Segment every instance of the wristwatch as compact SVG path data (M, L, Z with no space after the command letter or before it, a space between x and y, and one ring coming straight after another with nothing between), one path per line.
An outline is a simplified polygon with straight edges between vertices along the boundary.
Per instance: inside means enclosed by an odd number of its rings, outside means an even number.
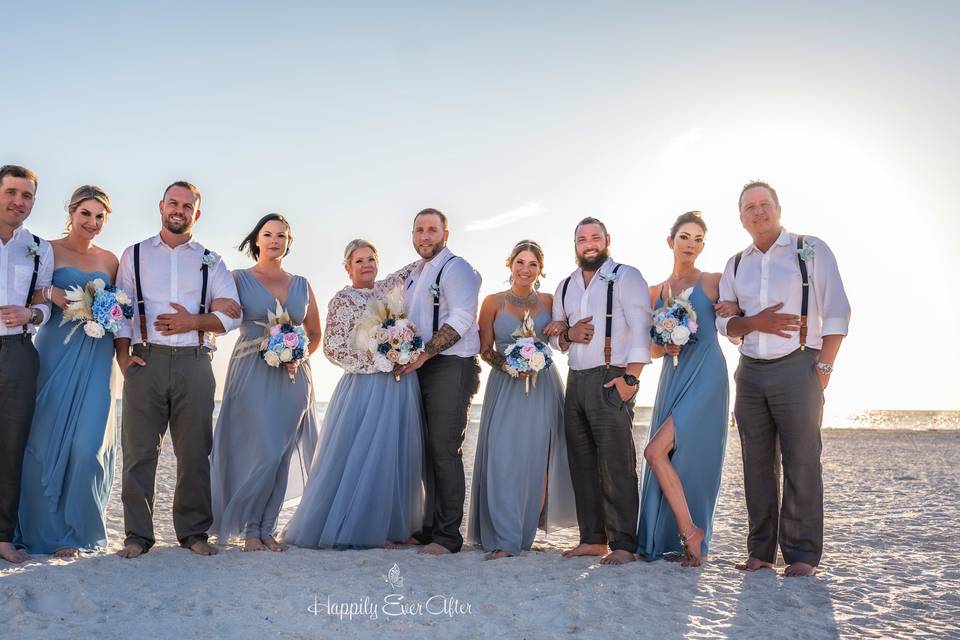
M624 374L622 377L625 383L629 386L636 387L639 383L638 377L630 374Z
M30 324L35 325L40 325L43 319L43 314L39 309L35 308L31 308L31 315L29 321Z
M831 374L833 370L833 366L831 363L817 362L815 366L818 372L822 374L827 375Z

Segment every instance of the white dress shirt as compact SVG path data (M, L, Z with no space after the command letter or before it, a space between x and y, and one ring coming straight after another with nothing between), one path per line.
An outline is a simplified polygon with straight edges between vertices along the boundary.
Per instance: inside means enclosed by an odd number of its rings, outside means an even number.
M554 297L552 318L573 325L581 319L590 316L595 330L590 342L586 344L573 343L568 346L569 368L575 370L585 370L605 365L604 351L608 281L616 265L612 258L608 258L584 289L583 270L577 269L571 276L564 301L562 280ZM615 275L612 315L611 365L624 367L631 363L650 363L650 331L652 315L649 305L649 291L647 283L639 270L634 267L622 264ZM555 348L560 348L559 337L555 336L550 341Z
M734 279L735 256L728 261L720 282L720 300L736 301L746 316L752 316L777 303L785 303L778 313L800 315L803 294L802 279L798 263L797 236L783 228L778 238L765 254L752 244L742 252L742 257ZM804 244L812 248L813 254L807 262L809 293L806 348L821 349L823 335L847 335L851 310L834 256L825 242L813 236L805 236ZM791 332L788 339L773 334L754 331L743 336L740 351L743 355L757 359L775 359L789 354L799 348L799 331ZM716 325L719 332L726 336L729 318L716 317Z
M465 259L456 256L446 246L437 256L418 268L407 278L405 296L408 307L408 317L413 321L425 343L433 337L433 305L434 297L430 287L436 283L438 271L444 266L440 281L440 304L438 328L447 324L461 336L460 340L441 354L463 357L473 357L479 353L480 341L477 320L479 290L481 285L481 277Z
M147 341L153 344L177 347L198 346L199 336L197 331L165 336L155 329L154 322L159 314L177 312L169 303L177 303L193 314L199 313L202 284L203 246L194 240L173 248L167 245L159 234L142 242L140 252L141 285L146 309ZM132 245L125 250L120 260L116 286L129 294L133 301L134 315L115 335L119 338L129 338L135 343L141 342L139 312L137 302L133 254L134 250ZM217 254L210 252L216 262L208 268L207 310L214 298L229 298L239 302L236 285L227 267ZM242 319L233 319L222 313L214 311L227 333L239 327ZM215 341L213 332L204 332L204 345L215 350Z
M40 310L44 316L41 325L46 323L51 314L49 303L27 305L28 299L32 296L32 292L28 291L34 268L34 257L27 250L34 243L33 236L27 229L21 227L16 229L9 242L4 243L0 239L0 306L29 306ZM40 239L39 245L40 261L37 280L34 291L51 285L54 268L54 259L52 247L46 240ZM23 333L23 325L7 326L3 324L0 328L0 335L17 335ZM31 334L35 333L39 325L28 324L28 330Z

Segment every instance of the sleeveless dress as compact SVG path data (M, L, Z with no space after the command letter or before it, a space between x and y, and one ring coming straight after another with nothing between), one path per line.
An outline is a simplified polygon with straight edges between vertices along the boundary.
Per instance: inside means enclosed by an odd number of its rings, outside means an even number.
M421 400L417 375L407 374L397 381L391 373L376 372L371 354L356 347L353 342L356 323L366 315L367 304L375 297L383 301L392 289L401 285L413 268L413 263L368 289L343 288L329 303L324 340L324 354L345 371L331 398L324 418L314 468L299 506L283 533L283 541L302 547L369 548L407 540L422 524L424 501L422 460L423 456L423 421Z
M713 517L720 486L728 426L729 391L726 363L718 342L713 304L704 292L698 279L689 299L697 315L697 342L683 346L676 369L670 356L664 357L655 403L652 411L650 439L654 437L668 417L673 416L675 432L675 447L669 456L680 478L693 522L706 531L701 549L704 556L708 553L712 532ZM676 520L651 468L645 464L643 475L642 494L638 532L638 552L650 561L682 552ZM657 302L656 309L663 305L662 300Z
M50 319L38 332L36 343L40 364L36 407L24 457L18 527L14 543L32 553L47 554L69 547L90 551L106 548L107 534L104 513L113 480L118 434L112 410L111 382L114 348L111 333L100 339L88 337L80 327L65 345L63 341L76 324L72 322L59 326L64 312L54 304ZM53 272L53 286L64 289L99 278L110 285L109 276L101 271L86 273L76 267L60 267Z
M300 497L313 462L318 436L316 410L309 358L300 365L293 383L284 367L268 367L256 350L236 358L244 342L262 339L265 329L255 322L267 323L267 311L275 312L277 300L254 275L245 270L233 271L243 314L240 336L228 369L220 412L214 432L211 459L211 487L214 522L211 531L223 544L233 536L263 538L275 534L279 514L284 503ZM294 324L303 324L309 303L309 286L304 276L294 276L289 286L284 307Z
M491 369L483 401L474 467L466 540L481 545L487 551L502 550L514 555L531 548L538 527L548 531L577 525L573 490L567 458L563 416L564 390L555 366L540 372L526 395L524 382L498 369ZM511 336L522 321L502 307L494 321L494 331L497 350L502 352L516 340ZM542 331L551 319L550 314L542 308L533 318L537 337L547 343Z

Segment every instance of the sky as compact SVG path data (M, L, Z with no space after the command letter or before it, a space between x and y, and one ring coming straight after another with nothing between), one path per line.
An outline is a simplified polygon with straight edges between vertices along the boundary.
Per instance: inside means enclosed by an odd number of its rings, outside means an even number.
M115 211L97 243L116 252L160 230L157 204L167 183L188 178L204 192L196 237L237 269L251 264L235 247L264 213L281 210L293 225L294 244L285 268L308 277L324 311L327 302L347 281L342 266L343 246L357 236L378 244L384 274L412 260L411 219L423 207L441 208L451 219L450 248L470 261L483 277L482 296L506 288L505 259L516 240L533 237L546 248L546 291L573 271L572 227L585 215L600 217L610 229L614 259L637 266L651 284L665 280L673 267L665 236L677 214L701 209L709 229L699 268L715 272L750 242L738 219L736 200L743 183L761 177L778 188L786 228L825 239L837 256L854 314L826 396L834 412L872 408L957 409L960 344L951 328L960 312L957 292L960 140L956 114L960 112L960 4L954 2L786 3L736 2L444 2L111 3L3 3L3 78L0 94L0 162L28 165L40 174L39 197L27 227L50 239L62 233L67 197L79 184L98 183L111 194ZM313 356L317 397L328 399L341 373L320 355ZM660 363L642 373L638 404L652 404ZM234 338L222 338L215 365L221 387ZM736 349L725 346L732 374Z

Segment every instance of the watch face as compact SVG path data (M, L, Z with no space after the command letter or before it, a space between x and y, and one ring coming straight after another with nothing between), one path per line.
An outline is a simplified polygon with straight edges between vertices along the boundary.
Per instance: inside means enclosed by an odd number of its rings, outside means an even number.
M626 383L631 386L636 386L638 383L638 377L628 374L627 374L622 377Z

